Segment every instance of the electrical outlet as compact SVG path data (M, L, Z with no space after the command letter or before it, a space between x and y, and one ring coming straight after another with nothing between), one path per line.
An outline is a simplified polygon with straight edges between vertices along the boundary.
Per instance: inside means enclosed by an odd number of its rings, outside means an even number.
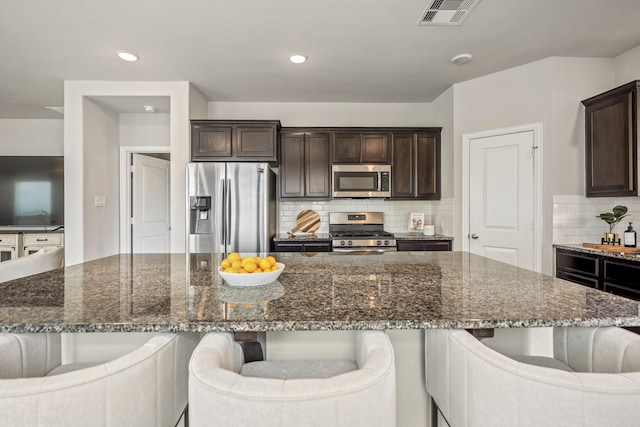
M95 206L98 207L105 207L106 205L106 197L104 196L95 196Z

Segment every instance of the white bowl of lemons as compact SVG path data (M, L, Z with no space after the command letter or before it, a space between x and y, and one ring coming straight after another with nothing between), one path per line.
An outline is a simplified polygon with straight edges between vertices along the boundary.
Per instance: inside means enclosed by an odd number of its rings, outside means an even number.
M237 253L231 253L228 257L224 259L218 269L218 272L224 281L230 285L239 286L253 286L269 284L275 281L283 271L286 266L282 263L276 262L276 258L269 256L264 258L249 256L243 258Z

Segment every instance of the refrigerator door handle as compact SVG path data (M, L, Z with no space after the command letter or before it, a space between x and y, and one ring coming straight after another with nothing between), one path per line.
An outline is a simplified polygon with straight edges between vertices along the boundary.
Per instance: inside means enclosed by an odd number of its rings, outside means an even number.
M225 200L226 218L225 229L227 250L226 251L227 253L230 249L232 236L231 229L231 217L232 213L231 204L232 200L231 199L231 179L227 178L226 183L227 187Z
M226 210L223 206L226 206L226 194L225 181L226 181L223 177L220 181L220 193L222 196L222 202L223 208L220 211L221 219L220 224L222 224L221 228L220 239L220 245L226 250L225 244L226 238Z

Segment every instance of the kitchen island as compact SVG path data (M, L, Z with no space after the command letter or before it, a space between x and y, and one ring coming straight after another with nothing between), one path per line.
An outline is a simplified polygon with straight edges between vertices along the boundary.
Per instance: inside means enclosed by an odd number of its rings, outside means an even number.
M560 326L640 326L638 302L463 252L391 252L377 255L358 255L278 253L273 255L287 266L276 282L258 287L233 287L223 282L215 270L222 260L222 254L162 254L116 255L17 280L0 283L0 332L28 333L33 332L266 331L356 330L361 329L502 328Z

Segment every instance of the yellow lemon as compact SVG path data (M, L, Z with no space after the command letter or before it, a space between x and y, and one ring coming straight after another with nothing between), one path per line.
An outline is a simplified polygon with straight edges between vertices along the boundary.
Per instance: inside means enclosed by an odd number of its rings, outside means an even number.
M253 273L258 268L255 262L248 262L243 265L244 270L245 270L249 273Z
M276 258L272 256L268 256L266 259L269 261L272 266L274 266L276 262Z
M277 271L279 269L277 265L273 265L271 268L271 271Z
M272 266L270 262L268 260L264 259L263 259L259 262L258 266L264 271L266 271L270 270L271 266Z
M248 274L249 272L243 268L241 268L238 272L238 273L243 274Z
M225 267L224 272L230 273L233 273L234 271L234 269L230 267L226 268Z
M232 263L231 267L235 269L239 269L243 266L242 265L240 260L234 260Z
M221 263L221 267L225 269L231 267L232 263L228 259L224 259Z
M255 263L255 258L250 256L248 257L242 258L241 262L242 264L243 265L250 262Z
M233 262L234 261L238 260L239 262L241 259L241 257L239 253L235 252L234 253L230 253L227 259Z
M255 273L259 273L263 272L262 269L258 268L253 272Z

